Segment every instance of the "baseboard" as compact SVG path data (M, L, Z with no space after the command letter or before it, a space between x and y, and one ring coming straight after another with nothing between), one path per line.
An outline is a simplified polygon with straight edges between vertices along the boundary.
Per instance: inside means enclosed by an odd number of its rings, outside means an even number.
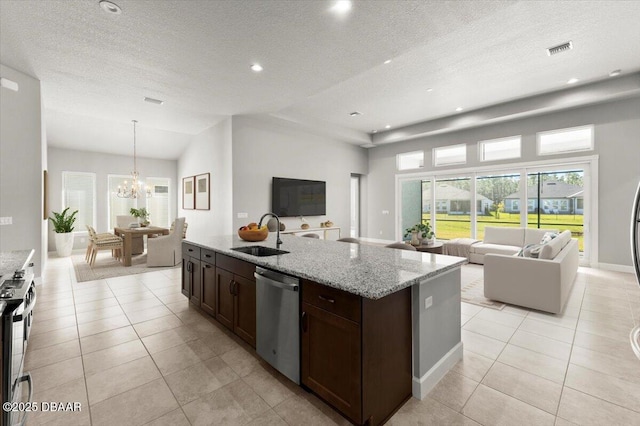
M427 395L456 363L463 358L463 343L459 342L446 354L426 373L420 378L413 377L412 388L412 396L418 399L423 400Z
M598 263L596 266L597 269L599 269L611 271L628 273L633 274L635 273L633 266L622 265L616 264L602 263Z

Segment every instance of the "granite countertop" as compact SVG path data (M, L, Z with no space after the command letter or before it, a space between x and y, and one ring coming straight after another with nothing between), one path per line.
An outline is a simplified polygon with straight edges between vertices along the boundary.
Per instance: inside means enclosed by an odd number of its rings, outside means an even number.
M34 250L16 250L18 251L0 252L0 281L3 281L12 277L15 270L24 269L31 259L34 253Z
M229 249L242 246L261 245L275 248L275 233L270 233L267 240L260 242L246 242L235 236L200 237L190 238L184 241L274 270L313 281L371 299L378 299L427 279L459 267L467 262L466 258L394 249L376 246L306 238L289 235L280 235L283 242L280 249L290 252L279 256L258 257Z

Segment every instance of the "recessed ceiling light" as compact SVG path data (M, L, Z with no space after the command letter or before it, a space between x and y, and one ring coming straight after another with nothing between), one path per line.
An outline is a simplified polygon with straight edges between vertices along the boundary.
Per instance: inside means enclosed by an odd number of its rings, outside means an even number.
M353 111L355 112L351 112L349 115L353 117L362 115L362 113L357 111Z
M387 60L386 61L385 59L384 64L388 64L391 63L392 60L390 59Z
M260 72L264 69L263 68L260 64L255 63L257 64L252 64L250 67L251 70L255 72Z
M462 107L458 107L454 110L457 112L459 112L463 111L463 108Z
M426 91L428 92L432 92L433 90L433 88L427 88Z
M610 77L614 77L620 75L622 73L621 69L616 69L618 70L614 70L609 73L609 75Z
M352 7L352 2L349 0L339 0L334 3L334 5L329 9L333 12L340 14L344 14L350 11Z
M573 84L578 82L580 80L577 78L572 78L567 81L567 84Z
M372 133L377 133L377 130L375 129L370 132Z
M157 99L146 97L144 97L144 101L155 104L160 105L161 105L165 102L164 101Z
M113 14L120 14L122 13L122 9L116 4L110 1L106 0L99 1L99 5L105 12Z
M391 127L391 126L387 124L386 126L385 124L385 129L390 129Z

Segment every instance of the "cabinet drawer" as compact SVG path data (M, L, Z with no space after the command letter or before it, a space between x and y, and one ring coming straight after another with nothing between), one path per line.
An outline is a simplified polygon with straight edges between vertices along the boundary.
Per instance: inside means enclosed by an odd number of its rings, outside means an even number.
M182 247L183 249L183 255L187 255L194 258L199 259L200 259L201 249L201 248L195 245L184 242Z
M255 269L255 265L251 263L247 262L228 256L218 253L217 252L215 256L216 262L216 267L222 268L235 274L244 277L248 279L255 280L254 275Z
M200 259L205 262L206 262L212 265L215 265L215 252L212 250L202 248L201 251Z
M302 293L303 301L337 315L355 322L361 323L361 297L330 287L306 280L303 280L303 284Z

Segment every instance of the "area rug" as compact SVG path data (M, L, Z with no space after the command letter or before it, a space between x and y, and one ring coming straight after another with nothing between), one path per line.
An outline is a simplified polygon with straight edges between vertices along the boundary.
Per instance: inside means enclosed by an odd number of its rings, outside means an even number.
M484 282L483 278L477 278L468 284L464 285L461 290L461 300L464 302L498 310L502 310L505 306L505 304L501 302L491 300L484 297Z
M120 262L111 256L109 251L98 252L94 265L90 266L84 259L85 255L84 252L72 255L72 261L76 276L77 282L82 282L131 275L168 269L172 269L175 267L148 267L146 261L146 253L132 257L132 266L126 267Z

